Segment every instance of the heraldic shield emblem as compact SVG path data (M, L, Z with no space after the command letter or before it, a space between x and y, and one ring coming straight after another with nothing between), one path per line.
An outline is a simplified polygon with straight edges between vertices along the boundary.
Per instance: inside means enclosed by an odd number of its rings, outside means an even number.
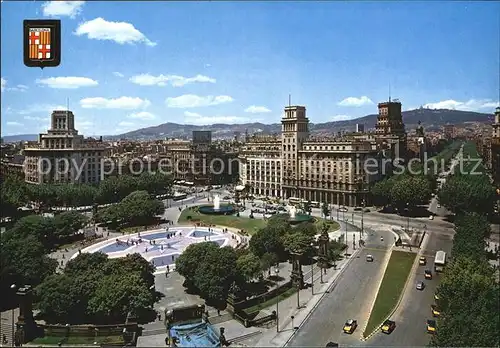
M61 24L60 20L24 20L24 33L23 37L24 51L24 64L29 67L38 67L43 69L45 67L55 67L59 65L61 61Z

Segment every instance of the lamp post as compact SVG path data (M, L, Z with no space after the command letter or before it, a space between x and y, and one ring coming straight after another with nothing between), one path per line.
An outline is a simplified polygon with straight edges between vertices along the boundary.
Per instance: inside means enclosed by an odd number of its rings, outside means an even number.
M365 202L366 201L362 200L361 205L362 210L361 211L361 235L365 234L364 233L364 212Z
M276 303L276 332L279 332L279 296L277 296ZM274 271L275 275L278 276L279 274L279 270L278 265L277 265Z
M410 219L409 212L409 204L408 202L406 203L407 209L406 207L407 215L407 233L409 234Z
M11 312L11 326L12 324L11 331L11 335L12 333L11 340L11 346L14 347L15 345L15 308L13 308ZM11 288L14 292L14 296L16 295L17 285L12 283Z
M312 295L314 295L314 256L311 261L311 287ZM311 243L311 247L315 246L314 245L314 243Z

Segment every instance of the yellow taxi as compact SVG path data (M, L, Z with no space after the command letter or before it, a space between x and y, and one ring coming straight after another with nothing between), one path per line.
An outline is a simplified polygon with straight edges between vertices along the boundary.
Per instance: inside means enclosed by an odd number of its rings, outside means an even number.
M395 328L396 324L394 321L390 320L386 320L383 324L381 328L381 330L383 333L390 334Z
M434 320L427 320L427 332L431 334L434 334L436 331L436 321Z
M440 312L436 305L431 305L431 310L432 314L434 317L438 317L440 314Z
M422 256L419 258L419 265L426 265L426 257Z
M352 334L356 329L358 325L356 320L350 319L348 320L347 320L343 328L344 333Z

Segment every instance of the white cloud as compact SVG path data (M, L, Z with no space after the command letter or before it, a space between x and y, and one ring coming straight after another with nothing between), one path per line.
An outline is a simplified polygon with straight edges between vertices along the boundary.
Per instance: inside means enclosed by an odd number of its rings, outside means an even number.
M156 43L151 41L131 24L126 22L110 22L100 17L86 22L79 25L74 34L78 36L87 35L88 39L105 40L113 41L119 44L124 44L143 43L149 46L156 46Z
M121 73L119 72L113 72L113 75L117 77L123 78L125 76Z
M184 115L185 116L184 121L185 124L200 125L209 125L219 123L234 124L241 123L245 123L250 121L248 118L236 116L204 116L198 113L186 111L185 110Z
M17 111L13 111L13 113L17 113L21 115L28 115L36 113L50 113L55 110L67 110L67 106L58 105L46 104L34 104L29 106L25 109Z
M134 123L125 121L121 121L118 125L118 126L123 127L131 127L135 125Z
M18 122L13 121L9 121L5 123L9 126L13 126L18 127L23 126L23 124Z
M373 104L372 100L366 96L362 96L358 98L356 97L349 97L344 99L337 104L340 106L359 107L361 106Z
M42 79L37 79L36 83L47 86L51 88L62 89L76 89L82 87L86 87L97 86L98 82L92 79L84 77L67 76L65 77L53 77Z
M177 75L162 75L155 76L148 74L140 74L130 78L130 81L136 84L144 86L151 86L155 85L160 86L165 86L169 83L175 87L181 87L187 84L196 83L216 83L216 79L207 76L201 75L197 75L193 77L185 77Z
M150 112L142 111L143 112L133 113L129 115L128 114L128 118L134 119L149 120L155 119L156 116Z
M258 106L252 105L245 109L244 111L248 113L255 113L253 114L260 113L267 113L271 112L271 110L264 106Z
M28 88L28 86L20 84L19 84L14 87L8 87L7 84L7 80L2 77L1 80L1 92L8 91L18 91L23 92L27 90Z
M79 101L82 108L108 109L136 109L145 108L151 105L150 101L146 99L142 99L137 97L127 97L123 96L118 98L111 98L109 99L101 97L85 98Z
M31 116L27 115L29 116L24 116L24 119L29 121L44 122L48 122L50 119L50 117L46 116L48 117Z
M500 106L500 103L494 101L490 99L478 99L480 100L473 99L463 102L450 99L433 103L428 103L423 106L424 108L435 109L448 109L466 111L478 111L484 109L493 109Z
M234 100L232 97L224 95L216 96L199 96L190 94L186 94L178 97L170 97L166 99L166 103L167 107L174 108L190 108L203 107L222 104L231 102Z
M332 117L332 121L342 121L349 120L353 119L353 116L345 115L336 115Z
M80 13L85 2L86 1L46 1L42 6L43 16L68 16L71 18L73 18Z

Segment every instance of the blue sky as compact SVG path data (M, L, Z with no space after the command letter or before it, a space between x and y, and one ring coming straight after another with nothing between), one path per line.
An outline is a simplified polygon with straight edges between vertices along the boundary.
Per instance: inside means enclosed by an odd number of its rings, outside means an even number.
M291 93L293 104L306 105L311 122L323 122L357 117L376 112L376 103L387 100L390 84L393 98L401 99L405 110L423 105L486 112L492 112L499 99L500 2L229 2L63 2L2 1L1 22L2 134L38 133L49 128L48 118L52 109L66 106L67 99L76 116L77 128L86 135L117 134L135 129L168 122L196 124L260 122L269 123L278 122ZM22 20L37 18L60 18L62 22L62 62L59 67L42 69L24 67L22 56Z

